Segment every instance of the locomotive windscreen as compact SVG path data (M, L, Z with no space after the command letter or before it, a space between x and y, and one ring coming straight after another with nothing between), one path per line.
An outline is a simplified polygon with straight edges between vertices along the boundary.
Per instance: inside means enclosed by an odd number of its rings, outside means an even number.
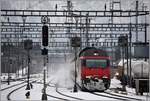
M107 67L107 60L99 59L98 60L92 59L87 59L86 62L86 66L89 67L93 67L91 68L96 67L100 67L104 68Z
M79 58L81 56L95 56L93 55L98 56L108 56L106 52L106 51L99 49L98 49L94 47L87 47L82 50L81 51L79 54Z

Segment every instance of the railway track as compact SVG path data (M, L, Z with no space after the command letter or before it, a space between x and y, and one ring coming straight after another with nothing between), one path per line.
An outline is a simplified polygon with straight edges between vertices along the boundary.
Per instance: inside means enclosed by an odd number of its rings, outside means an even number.
M121 95L118 95L110 92L104 91L106 92L91 92L87 90L87 93L91 93L90 94L102 97L105 97L110 98L115 100L128 101L141 101L141 99L133 98L134 97L129 97ZM59 91L59 89L56 85L54 86L55 85L50 85L50 83L46 86L51 87L55 87L56 92L60 95L63 97L61 97L56 95L55 97L55 95L47 94L48 97L50 97L60 100L64 100L68 101L73 100L85 100L77 97L75 97L62 93L63 92ZM20 89L26 86L26 84L23 85L11 91L7 96L7 100L11 100L10 95L11 97L11 94ZM16 85L15 85L2 89L1 90L1 91L4 90L8 89L12 87L14 87L18 85L20 85L24 83L26 83L26 81L20 83ZM32 81L32 83L42 84L44 83L40 82ZM80 85L78 84L77 84L80 89L81 89Z
M7 99L7 100L11 100L10 95L11 97L11 94L20 89L26 86L26 84L23 85L13 90L9 93L8 92ZM30 82L33 83L37 81L35 81ZM26 83L25 81L24 83Z
M94 95L105 97L114 99L123 101L127 101L127 99L116 96L112 96L104 94L105 93L101 93L89 92L90 93Z
M56 92L61 95L66 97L71 98L75 100L85 100L80 98L79 98L67 95L68 94L64 94L59 91L57 86L55 85L56 86L51 86L50 83L50 81L48 85L50 87L55 87L56 88ZM59 99L62 100L69 100L70 101L70 99L66 99L58 97L54 97ZM46 94L49 96L50 96L50 95ZM51 97L52 97L53 96L51 96Z
M3 91L11 88L22 84L26 82L27 81L23 81L23 82L17 84L11 85L13 86L6 87L0 90L1 91Z
M55 87L56 88L56 92L60 95L64 97L62 97L56 96L48 94L47 95L47 96L60 100L70 101L71 100L84 100L76 97L71 96L61 93L58 89L58 87L50 85L51 84L46 85L49 87ZM19 87L18 87L10 92L9 92L7 96L7 100L12 100L11 97L12 93L13 93L22 88L26 86L26 84L23 85ZM14 85L8 88L4 88L7 89L20 85L24 83L25 83L27 82L24 82L20 83L16 85ZM44 83L40 82L32 81L31 83L43 84ZM67 98L63 98L65 97L69 97ZM70 98L71 98L71 99L70 100Z
M71 101L69 99L65 99L60 97L52 96L54 95L47 94L47 96L55 98L59 100Z
M26 79L27 78L19 78L14 81L23 81L21 83L15 84L11 86L0 89L0 91L3 91L13 87L17 86L26 82L27 82Z
M110 92L105 91L104 93L114 96L116 96L128 99L133 101L134 100L138 101L142 101L142 99L139 99L135 98L122 95L118 95Z
M125 96L121 95L114 94L107 92L100 93L98 92L99 93L93 92L92 94L100 96L103 96L115 99L121 100L125 101L123 100L128 101L142 101L142 99L139 99Z
M47 96L55 98L59 100L64 100L69 101L73 99L74 100L84 100L76 97L71 96L61 93L58 89L58 87L51 85L50 86L50 81L47 86L49 87L53 87L56 88L56 92L61 95L65 97L72 98L70 99L66 99L61 97L55 96L48 94L47 95ZM44 84L41 82L36 82L36 83L40 84Z
M80 98L70 96L62 93L59 91L58 90L57 86L56 88L56 92L64 96L75 99L76 100L85 100Z
M11 94L16 91L26 86L26 84L22 86L17 88L10 92L7 96L7 100L11 100L10 97Z
M22 84L27 85L23 83L26 83L26 81L27 83L26 78L19 78L14 81L19 81L21 82L16 82L16 84L12 84L7 87L4 87L0 89L1 93L1 97L2 99L0 100L4 100L8 99L6 100L11 100L10 97L10 96L14 91L15 93L15 89L18 85L19 86L18 89L22 88L21 85L24 85ZM4 99L5 97L6 99ZM10 91L9 92L9 90L10 90Z
M59 97L48 94L47 95L47 96L60 100L64 100L68 101L70 100ZM41 82L34 82L38 84L44 84ZM50 87L54 87L56 86L48 85L46 86Z
M110 98L118 100L126 100L121 98L116 97L112 96L114 97L102 94L98 94L94 92L92 92L85 88L87 92L88 93L98 96L100 96ZM77 85L80 89L81 91L81 87L77 82Z
M134 97L129 97L121 95L119 95L108 92L104 91L106 92L93 92L89 91L86 89L87 92L94 95L105 97L114 99L124 101L142 101L142 99L132 98ZM81 90L81 87L78 83L77 85Z

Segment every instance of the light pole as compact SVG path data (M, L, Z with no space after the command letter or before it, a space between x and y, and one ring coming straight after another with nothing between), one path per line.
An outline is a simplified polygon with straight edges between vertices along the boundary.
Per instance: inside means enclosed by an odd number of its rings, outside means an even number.
M77 85L76 84L77 72L76 67L77 69L76 64L77 52L77 47L75 47L75 76L74 74L75 78L74 91L72 92L77 92Z
M47 53L47 62L46 63L48 64L49 61L49 57ZM49 65L48 65L47 66L47 79L48 77L48 72L49 68L48 70Z
M26 90L30 90L30 86L29 82L30 76L30 52L31 51L27 50L28 60L28 70L27 81L27 85Z
M43 78L44 84L43 82L43 87L42 94L43 92L42 96L42 100L47 100L46 87L46 65L47 61L46 63L47 58L46 60L48 53L48 49L44 48L43 50L42 48L42 52L44 64L44 69L43 76L44 74Z
M89 40L88 33L89 35L88 31L89 33L89 29L88 26L89 28L90 19L87 17L89 16L87 12L86 17L86 45L88 48L89 44Z
M11 48L10 44L10 40L8 38L8 58L9 66L11 66L10 55L11 50L9 49ZM8 72L8 80L7 81L9 86L10 84L10 68L7 68Z
M42 96L42 100L47 100L46 87L46 55L42 56L45 58L43 58L44 62L44 70L43 74L44 76L43 81L44 81L43 85L44 87L42 93L43 93ZM45 52L47 53L46 49Z
M130 83L132 83L131 79L132 81L131 76L131 51L132 45L131 47L132 43L132 38L131 27L131 23L130 23L129 36L129 53L130 51L129 58L129 71L130 69L129 78L129 86L130 88L132 84Z
M128 37L126 36L120 36L118 39L118 44L121 48L122 50L121 54L122 53L123 62L122 75L122 84L123 82L122 90L125 91L125 81L124 68L125 66L124 65L125 51L124 52L125 48L126 46L127 48L128 41Z
M24 70L24 65L23 54L22 56L21 61L21 65L22 69L21 67L22 71L21 70L22 73L22 77L24 73L23 68Z
M10 66L8 70L8 85L10 85L10 68L12 68L12 61L13 60L9 59L9 66Z
M77 56L77 47L80 47L81 45L81 38L79 37L74 37L72 38L71 39L71 46L74 47L75 51L75 74L74 72L75 80L74 88L73 92L77 92L76 77L77 79L77 72L76 68L77 68L76 64Z
M46 69L44 67L44 74L43 72L44 76L44 83L43 84L44 88L43 89L42 100L47 100L46 87Z
M122 76L122 81L123 83L122 90L125 91L125 81L124 68L125 68L124 61L124 55L125 57L124 53L125 55L124 48L123 46L122 48L122 53L123 63Z
M25 24L27 17L28 16L22 16L23 26L22 25L22 30L20 30L20 32L21 34L22 32L21 37L23 43L23 37L24 39L23 35L25 30L24 26L25 28ZM22 76L24 75L24 71L23 70L24 70L24 66L27 66L25 65L24 64L24 55L22 53L22 59L21 57L22 61L21 60L22 64Z
M27 53L28 63L28 70L27 81L27 85L26 90L30 90L30 85L29 81L30 77L30 51L32 48L32 40L25 40L24 43L24 47L26 51L27 49Z

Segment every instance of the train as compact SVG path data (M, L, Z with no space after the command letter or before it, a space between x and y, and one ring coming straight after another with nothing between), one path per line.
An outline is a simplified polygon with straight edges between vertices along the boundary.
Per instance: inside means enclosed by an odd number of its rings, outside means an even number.
M132 82L131 86L136 89L136 94L140 93L142 96L143 92L148 92L149 88L149 68L150 66L148 62L143 60L133 60L132 58L131 63L131 81L132 79L131 83ZM118 71L119 75L118 75L122 83L124 83L126 86L129 79L130 71L130 66L128 70L127 69L127 60L124 60L124 69L123 68L123 61L121 60L118 65ZM121 73L123 73L123 69L124 71L124 75ZM122 78L124 78L124 82L123 80ZM128 79L127 78L128 76Z
M143 60L131 60L131 77L134 78L149 78L149 65L150 67L149 63ZM121 60L118 65L118 68L119 78L122 78L123 74L122 75L123 71L123 61ZM127 71L127 60L124 60L124 74L126 77L128 73L129 76L130 72L130 68L129 66Z
M103 91L109 88L111 80L110 77L110 58L107 53L107 52L101 49L99 49L95 47L87 47L83 49L79 52L77 59L78 67L77 65L78 69L78 74L79 79L78 79L80 83L81 87L82 90L85 91Z

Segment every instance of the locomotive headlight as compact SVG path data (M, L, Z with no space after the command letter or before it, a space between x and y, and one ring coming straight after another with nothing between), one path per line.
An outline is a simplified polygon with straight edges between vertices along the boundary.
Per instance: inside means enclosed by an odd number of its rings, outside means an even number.
M98 53L95 52L94 55L97 56L98 56Z
M91 78L91 76L86 76L86 78Z
M108 79L106 78L108 78L105 74L102 78Z

